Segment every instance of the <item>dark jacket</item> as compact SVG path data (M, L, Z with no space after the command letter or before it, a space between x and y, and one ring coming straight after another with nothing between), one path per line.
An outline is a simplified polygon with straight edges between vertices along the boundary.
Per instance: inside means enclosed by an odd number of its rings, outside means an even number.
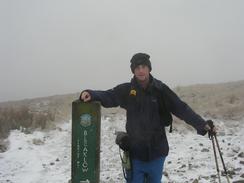
M130 83L121 84L107 91L102 91L86 90L91 94L92 100L100 101L103 107L115 107L119 106L125 109L127 118L126 125L126 129L130 139L130 149L132 157L143 161L147 161L155 159L161 156L167 156L169 150L168 143L165 131L165 122L172 119L171 114L173 114L192 126L197 130L198 134L204 135L207 133L204 129L206 122L185 103L179 99L179 98L169 87L160 81L150 76L150 84L145 90L138 84L135 78L132 79Z

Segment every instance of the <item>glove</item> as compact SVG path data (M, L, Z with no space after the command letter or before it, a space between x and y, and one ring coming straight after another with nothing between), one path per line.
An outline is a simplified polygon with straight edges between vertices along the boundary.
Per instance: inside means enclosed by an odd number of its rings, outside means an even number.
M212 120L207 120L206 123L207 121L206 129L208 132L209 138L215 135L216 135L216 130L214 124Z
M129 150L129 145L130 147L129 142L129 136L126 132L118 131L120 132L116 132L116 136L117 134L115 142L122 150L127 151Z

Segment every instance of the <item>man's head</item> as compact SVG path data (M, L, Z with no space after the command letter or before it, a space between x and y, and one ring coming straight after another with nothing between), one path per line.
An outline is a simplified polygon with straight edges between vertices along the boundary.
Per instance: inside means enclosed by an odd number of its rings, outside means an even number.
M133 74L135 69L135 68L139 66L140 65L144 65L148 67L150 72L152 69L150 59L149 61L150 56L148 54L144 53L138 53L134 55L133 56L130 61L131 62L131 66L130 67Z
M150 56L144 53L138 53L134 55L131 60L131 70L134 74L136 78L139 82L145 86L148 84L149 80L150 72L152 68L151 69L151 64L150 59L149 61Z

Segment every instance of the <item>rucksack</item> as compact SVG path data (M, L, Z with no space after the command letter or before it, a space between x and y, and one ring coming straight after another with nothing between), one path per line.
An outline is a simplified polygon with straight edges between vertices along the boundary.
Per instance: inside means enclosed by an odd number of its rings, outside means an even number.
M121 162L123 174L124 177L127 182L131 182L130 181L132 177L132 164L130 156L129 148L129 135L125 132L122 131L118 131L115 133L116 137L115 142L119 147L119 151ZM121 153L121 148L124 151L122 152Z
M126 182L130 183L133 178L133 171L132 166L133 166L131 157L130 156L130 150L123 147L129 147L129 145L124 145L124 143L128 143L129 137L127 133L122 131L118 131L114 134L116 134L116 138L115 142L119 147L119 153L121 161L122 168L124 179L125 177ZM148 183L148 177L149 176L145 175L143 183ZM121 151L122 149L122 153Z

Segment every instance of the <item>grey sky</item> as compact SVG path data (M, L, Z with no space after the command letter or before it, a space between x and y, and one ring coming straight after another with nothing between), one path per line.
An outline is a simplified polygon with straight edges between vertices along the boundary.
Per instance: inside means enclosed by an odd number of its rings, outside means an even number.
M155 0L151 1L139 0L53 0L0 0L0 9L0 101L12 100L76 92L86 88L99 89L107 89L123 82L129 81L132 76L129 66L129 60L134 53L145 52L151 55L152 69L152 74L170 86L185 85L200 83L214 83L239 80L244 79L244 10L244 0Z

